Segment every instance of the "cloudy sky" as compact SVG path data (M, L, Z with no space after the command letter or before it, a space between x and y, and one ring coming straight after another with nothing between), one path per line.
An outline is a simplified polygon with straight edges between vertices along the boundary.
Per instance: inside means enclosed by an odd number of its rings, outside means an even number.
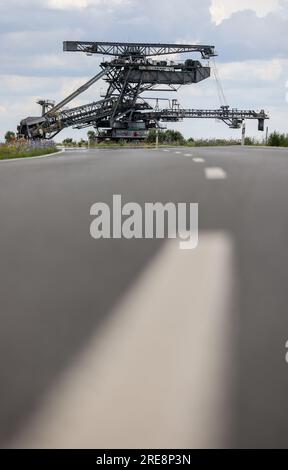
M270 113L269 130L288 131L288 0L165 0L74 0L0 0L0 32L1 38L0 63L0 142L8 129L15 130L18 122L23 117L39 114L39 106L35 103L39 98L60 99L97 73L100 58L79 53L63 53L62 42L68 40L199 43L215 45L218 53L216 61L228 104L232 107L260 109L264 108ZM184 108L209 108L220 107L215 80L211 78L196 85L182 87L176 96ZM215 137L224 136L239 137L239 131L231 130L221 123L211 121L187 120L174 126L184 133L186 137ZM99 82L72 104L78 105L98 99L106 84ZM82 137L87 131L64 130L59 136L58 140L70 135L76 138ZM257 130L257 122L252 122L247 125L249 135L261 137Z

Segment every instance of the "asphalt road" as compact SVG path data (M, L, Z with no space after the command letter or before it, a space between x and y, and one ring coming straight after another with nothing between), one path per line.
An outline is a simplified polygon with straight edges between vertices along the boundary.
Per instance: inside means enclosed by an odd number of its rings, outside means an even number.
M93 240L89 233L91 204L99 201L111 204L113 194L121 194L124 202L192 202L199 203L200 242L202 233L225 232L232 238L234 247L236 295L233 308L233 340L230 353L233 360L232 425L227 447L288 447L288 365L285 360L285 345L288 338L288 216L287 212L288 190L288 150L278 149L228 147L224 148L196 148L161 150L125 150L75 151L45 158L0 162L0 442L5 448L20 430L24 430L28 419L41 405L42 399L110 315L115 315L115 307L159 251L165 240Z

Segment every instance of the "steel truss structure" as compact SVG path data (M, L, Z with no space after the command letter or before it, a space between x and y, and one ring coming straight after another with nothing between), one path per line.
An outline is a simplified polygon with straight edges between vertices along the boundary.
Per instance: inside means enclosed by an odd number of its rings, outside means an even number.
M199 53L203 59L209 59L216 56L214 46L173 44L93 42L68 41L63 43L63 51L74 52L84 52L89 55L99 54L113 57L108 61L102 61L100 65L101 71L81 87L57 104L50 100L38 100L42 108L42 115L38 117L30 117L23 119L18 127L18 134L28 139L47 138L52 138L63 129L71 126L78 128L93 126L97 131L98 138L119 140L144 139L149 129L161 126L160 122L175 122L185 119L217 119L222 121L232 128L239 128L245 119L258 119L258 130L264 130L264 122L268 117L264 110L259 111L231 109L227 106L223 106L216 110L188 109L181 109L176 100L172 100L172 106L165 109L153 108L142 95L147 91L176 91L180 86L197 83L210 77L210 66L204 65L199 61L189 58L182 62L170 61L159 57L173 54L192 53ZM70 109L65 108L68 103L85 91L100 79L104 79L108 85L104 99Z

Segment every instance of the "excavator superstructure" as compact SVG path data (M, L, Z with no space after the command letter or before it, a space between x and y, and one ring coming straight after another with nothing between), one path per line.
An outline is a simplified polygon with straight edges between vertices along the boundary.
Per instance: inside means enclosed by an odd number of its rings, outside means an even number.
M100 72L79 88L57 104L50 100L38 100L43 112L41 116L24 118L18 127L18 135L30 139L52 139L64 128L71 127L79 129L87 127L94 127L100 139L125 140L141 140L146 138L149 128L161 128L161 123L176 122L185 119L219 119L232 128L239 128L245 120L250 119L258 120L258 129L263 132L265 120L269 118L264 110L259 111L232 109L228 105L223 105L218 109L182 109L176 99L171 100L167 108L159 108L159 101L156 97L156 107L151 105L151 99L145 98L144 92L177 91L180 86L196 84L210 77L211 70L209 63L204 65L200 61L190 57L183 61L177 60L167 60L167 56L173 55L173 59L181 54L188 55L198 53L204 61L216 57L214 46L202 45L96 42L68 41L63 43L64 52L83 52L89 55L99 54L110 58L100 63ZM88 104L68 109L68 104L101 79L107 81L107 90L103 98Z

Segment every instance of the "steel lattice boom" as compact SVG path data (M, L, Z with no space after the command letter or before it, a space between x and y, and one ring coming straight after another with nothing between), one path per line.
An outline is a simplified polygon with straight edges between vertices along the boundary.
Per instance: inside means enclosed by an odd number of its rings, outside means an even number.
M112 56L109 61L103 61L100 65L101 71L90 80L57 104L50 100L38 100L42 108L42 116L23 119L18 127L18 134L30 139L43 138L52 138L63 129L69 127L80 128L92 126L96 129L100 138L121 139L141 139L145 138L149 129L155 127L160 127L161 122L175 122L185 119L217 119L222 121L232 128L238 128L245 119L258 119L258 130L264 130L264 121L269 118L264 111L230 109L227 105L215 110L189 109L181 109L176 100L172 100L172 107L165 109L153 108L143 96L144 92L167 91L176 91L182 85L196 84L210 77L210 66L190 57L183 61L169 61L165 58L157 57L173 54L184 54L199 53L204 60L216 56L214 46L173 44L96 42L68 41L63 44L64 51L79 52ZM65 108L70 102L94 84L101 79L105 80L108 87L104 99L98 100L86 105L69 109Z
M94 42L72 41L65 41L63 44L63 50L73 52L84 52L90 54L96 54L125 57L125 56L137 58L153 56L165 55L183 53L200 52L203 58L209 58L216 55L214 46L204 45L194 45L172 44L142 43L129 43L107 42Z
M164 122L177 121L181 119L210 119L221 120L232 128L239 128L243 121L257 119L259 122L259 130L263 130L264 121L268 118L264 110L258 112L251 110L245 110L231 109L227 106L222 106L221 108L212 110L194 109L179 109L175 110L171 109L164 109L156 112L146 113L146 119L151 120L160 120Z

